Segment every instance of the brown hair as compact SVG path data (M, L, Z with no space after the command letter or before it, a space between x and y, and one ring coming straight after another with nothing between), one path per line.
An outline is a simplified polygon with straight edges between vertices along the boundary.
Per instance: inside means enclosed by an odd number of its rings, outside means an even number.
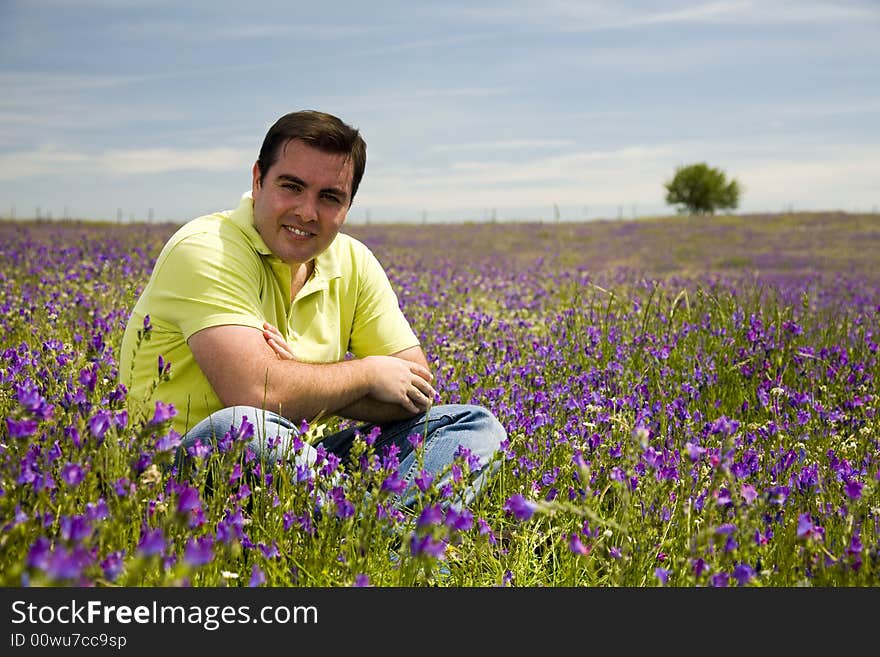
M264 139L257 162L261 183L265 174L277 160L281 149L291 140L298 139L325 152L344 154L350 158L353 164L352 186L349 204L353 201L363 175L366 163L366 145L358 130L348 125L333 115L313 110L304 110L286 114L280 118L271 126Z

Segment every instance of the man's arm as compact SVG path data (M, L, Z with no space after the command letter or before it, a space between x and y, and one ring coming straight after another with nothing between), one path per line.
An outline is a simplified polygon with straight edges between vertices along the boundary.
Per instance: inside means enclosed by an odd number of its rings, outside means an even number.
M408 419L416 414L396 404L381 402L370 396L366 396L339 410L336 414L342 417L372 423L380 423ZM418 364L429 370L426 357L420 346L416 346L393 354L392 356ZM421 409L422 412L427 409Z
M295 421L303 419L310 421L322 415L337 415L355 405L350 411L368 413L365 417L387 413L393 420L399 413L408 413L407 417L423 412L429 408L436 394L429 382L432 377L422 353L420 363L417 354L409 354L412 359L389 356L375 356L326 364L312 364L279 357L260 332L246 326L222 325L199 330L189 338L188 344L197 362L224 406L244 404L276 411Z

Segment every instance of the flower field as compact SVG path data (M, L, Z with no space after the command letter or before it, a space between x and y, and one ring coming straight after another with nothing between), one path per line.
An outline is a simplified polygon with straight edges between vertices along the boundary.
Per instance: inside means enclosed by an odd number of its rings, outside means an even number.
M358 467L347 469L320 448L317 472L261 467L242 452L247 435L228 435L213 453L197 454L183 472L170 468L179 437L169 430L171 409L159 404L152 422L135 426L124 411L125 389L118 384L119 344L127 317L173 224L1 221L0 231L0 586L662 586L699 587L880 586L880 353L880 216L806 213L781 215L555 223L494 223L451 225L348 225L346 231L368 244L383 263L431 362L443 403L477 403L490 408L509 431L497 475L469 509L446 508L442 500L455 492L424 481L418 508L401 510L390 503L398 478L396 455L374 453L371 435L357 441ZM454 479L463 482L470 464L465 460L453 464Z

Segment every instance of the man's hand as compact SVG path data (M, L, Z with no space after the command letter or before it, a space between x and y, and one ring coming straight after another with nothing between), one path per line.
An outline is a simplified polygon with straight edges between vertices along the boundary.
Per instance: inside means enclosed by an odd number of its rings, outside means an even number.
M433 376L425 363L420 348L414 351L408 350L392 356L369 356L362 359L363 365L369 368L370 398L377 402L395 405L412 414L424 413L431 407L437 394L431 384ZM268 323L263 324L263 338L281 360L296 360L293 352L276 327ZM414 360L420 357L421 362Z

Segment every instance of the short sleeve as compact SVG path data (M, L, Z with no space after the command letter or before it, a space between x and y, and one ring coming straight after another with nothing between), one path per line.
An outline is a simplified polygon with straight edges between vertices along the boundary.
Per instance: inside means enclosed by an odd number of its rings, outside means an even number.
M399 306L398 299L384 270L372 252L363 246L358 272L357 300L349 347L350 352L357 357L364 357L370 355L389 355L418 345L419 341Z
M237 243L212 233L191 234L170 246L169 250L160 256L151 281L153 310L157 318L177 325L186 340L196 332L207 327L228 324L247 325L261 330L262 316L259 295L262 268L258 256L244 241Z

